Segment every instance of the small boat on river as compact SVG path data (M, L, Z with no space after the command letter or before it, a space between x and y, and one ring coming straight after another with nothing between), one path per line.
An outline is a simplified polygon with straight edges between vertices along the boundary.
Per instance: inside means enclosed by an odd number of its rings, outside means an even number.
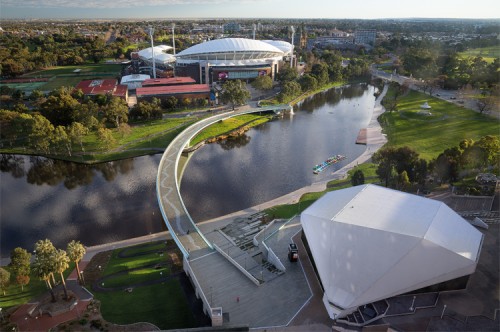
M314 174L318 174L331 165L343 160L346 159L346 156L340 155L336 155L331 157L330 157L325 161L324 162L313 167L313 172Z

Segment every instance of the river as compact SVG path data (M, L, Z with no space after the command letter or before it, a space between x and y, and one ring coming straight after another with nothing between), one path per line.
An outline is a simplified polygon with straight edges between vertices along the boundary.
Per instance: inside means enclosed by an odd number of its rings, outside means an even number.
M205 145L193 154L185 170L181 185L181 193L188 211L196 222L202 221L256 205L331 176L332 172L353 160L363 152L366 147L354 144L358 131L369 123L374 104L374 86L361 84L326 91L309 98L295 106L294 115L253 128L237 139ZM48 238L59 248L65 248L69 241L76 239L88 246L154 233L166 229L158 207L155 185L157 168L162 155L146 156L94 165L86 165L37 157L14 155L0 155L0 243L1 257L8 257L12 249L18 246L31 250L36 240ZM312 167L335 154L347 155L347 159L330 167L317 176L312 173Z

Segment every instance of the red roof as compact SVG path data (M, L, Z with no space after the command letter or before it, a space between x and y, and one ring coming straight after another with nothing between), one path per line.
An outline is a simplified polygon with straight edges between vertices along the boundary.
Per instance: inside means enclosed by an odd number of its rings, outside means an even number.
M196 82L193 78L189 77L173 77L169 78L162 78L150 79L146 79L142 84L143 87L148 86L155 86L168 85L189 84L195 84Z
M208 84L192 84L190 85L182 85L164 86L144 87L136 89L136 95L139 96L167 95L184 94L191 94L189 93L195 94L210 93L210 88Z
M91 95L100 94L113 93L118 82L114 79L98 79L96 80L85 80L80 82L75 88L77 89L81 89L85 95Z
M97 79L95 80L86 80L82 81L76 85L75 89L81 89L85 95L111 94L114 96L122 97L126 97L127 91L127 85L118 85L117 80L113 79Z
M127 85L117 85L115 91L114 90L113 96L121 97L125 98L127 95L128 89Z

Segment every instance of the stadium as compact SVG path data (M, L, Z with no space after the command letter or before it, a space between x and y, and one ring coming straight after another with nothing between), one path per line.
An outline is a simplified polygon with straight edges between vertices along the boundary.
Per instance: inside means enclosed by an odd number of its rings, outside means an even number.
M269 75L274 79L275 75L279 70L279 65L286 57L291 55L293 51L293 45L284 41L263 41L241 38L226 38L209 41L195 45L180 52L175 55L176 61L175 76L188 76L194 78L198 83L205 84L210 84L216 82L221 82L228 79L252 79L264 75Z

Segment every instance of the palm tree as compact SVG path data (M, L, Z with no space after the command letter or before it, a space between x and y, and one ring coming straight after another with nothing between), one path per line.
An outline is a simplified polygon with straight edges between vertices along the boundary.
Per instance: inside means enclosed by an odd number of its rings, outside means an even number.
M35 253L36 257L40 257L40 258L47 263L44 264L49 264L50 260L50 255L51 257L56 250L56 249L52 243L49 239L44 239L46 240L40 240L35 243ZM53 285L57 284L56 283L54 275L54 271L53 269L49 269L48 271L49 275L52 279Z
M68 296L67 289L65 282L65 277L64 279L63 273L69 266L70 259L67 255L66 251L62 250L63 249L59 249L55 251L51 257L54 269L54 272L59 273L60 275L64 290L65 295L65 299L68 300Z
M50 269L51 271L49 262L48 257L37 255L35 255L35 260L32 266L32 270L37 276L40 280L44 280L51 294L52 298L52 302L56 302L56 298L50 280L50 273L51 275Z
M83 280L82 279L81 274L78 263L80 262L84 255L85 255L86 251L85 247L78 241L72 240L72 241L68 243L66 252L71 261L75 262L79 280L80 280L81 284L83 284Z

